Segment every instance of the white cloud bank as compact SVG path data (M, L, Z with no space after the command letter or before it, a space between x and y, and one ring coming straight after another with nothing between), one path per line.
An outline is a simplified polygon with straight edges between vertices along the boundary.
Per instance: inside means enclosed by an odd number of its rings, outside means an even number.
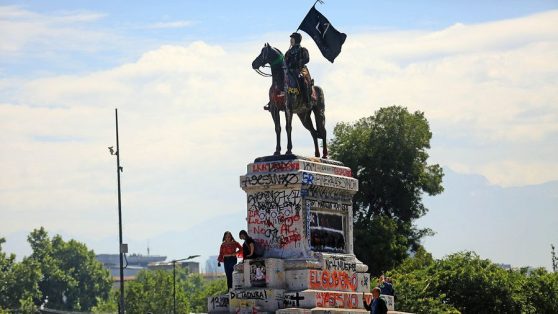
M182 230L208 218L244 209L244 194L238 186L238 177L253 158L272 153L274 149L273 125L269 113L262 110L270 82L251 71L250 64L261 48L260 44L248 43L232 46L194 42L184 45L167 45L147 52L135 62L82 75L54 76L38 79L6 78L0 81L0 141L2 145L0 166L0 230L5 233L31 229L43 225L49 230L92 237L114 234L115 226L105 222L115 220L115 161L106 148L114 145L114 107L119 109L120 135L123 166L123 199L126 234L133 238L145 239L164 230ZM557 179L558 89L558 11L553 11L518 19L475 25L456 25L437 32L418 31L358 34L350 34L342 53L333 66L327 63L307 37L303 39L312 56L310 67L317 83L325 89L328 131L339 121L352 121L371 114L380 107L396 104L425 112L434 135L431 154L433 161L460 171L481 174L500 185L526 185ZM310 136L297 120L294 124L296 154L312 154ZM0 50L19 50L39 33L20 39L0 35ZM0 15L26 13L4 8ZM56 30L45 38L60 36ZM278 48L286 50L282 39Z

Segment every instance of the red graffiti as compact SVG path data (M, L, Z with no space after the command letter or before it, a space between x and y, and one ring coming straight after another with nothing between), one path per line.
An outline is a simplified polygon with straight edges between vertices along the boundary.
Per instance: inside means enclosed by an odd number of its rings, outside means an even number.
M300 166L298 162L292 162L288 161L290 162L282 162L260 163L256 163L252 164L252 172L278 172L291 171L295 171L300 169Z
M316 307L337 308L359 308L359 302L358 295L354 294L334 292L317 292L316 295Z
M252 164L252 172L267 172L269 168L269 163L254 163L256 164Z
M309 276L310 286L311 289L326 290L332 290L339 289L337 290L355 291L357 290L358 284L357 273L350 274L345 271L339 271L335 270L331 271L325 270L321 271L317 270L310 270Z
M334 169L334 173L335 175L339 175L343 176L352 177L352 173L351 169L339 168L332 168Z

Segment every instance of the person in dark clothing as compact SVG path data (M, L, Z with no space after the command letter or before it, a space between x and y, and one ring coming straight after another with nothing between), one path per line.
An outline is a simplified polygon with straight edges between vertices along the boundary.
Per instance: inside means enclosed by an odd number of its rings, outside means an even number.
M382 295L387 295L394 296L394 290L393 286L387 279L384 275L381 275L379 279L379 283L378 286Z
M293 74L298 80L301 91L301 95L304 96L308 106L310 106L311 82L312 82L309 71L306 65L310 60L308 50L300 45L302 37L301 34L294 32L290 37L290 48L285 54L285 59L286 65L289 71L293 72Z
M245 230L241 230L239 233L239 238L243 240L244 240L244 242L242 246L244 260L251 259L258 257L255 250L255 243L253 239L248 234Z
M369 304L368 305L366 301L364 291L363 294L363 303L366 310L370 311L370 314L387 314L387 306L384 300L379 297L380 295L380 290L377 286L371 290L373 291L372 292L373 298Z

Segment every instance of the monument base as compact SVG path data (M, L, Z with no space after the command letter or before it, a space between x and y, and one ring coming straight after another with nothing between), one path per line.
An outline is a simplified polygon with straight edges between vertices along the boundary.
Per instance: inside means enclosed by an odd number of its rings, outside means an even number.
M363 298L370 300L370 276L367 272L368 267L358 260L353 253L353 228L352 197L358 190L358 180L352 177L351 169L337 161L325 159L292 155L258 157L247 166L247 173L240 177L240 185L247 195L247 232L264 251L263 258L244 261L236 266L233 275L233 289L227 294L229 313L365 313ZM224 312L226 302L222 297L208 300L209 313Z

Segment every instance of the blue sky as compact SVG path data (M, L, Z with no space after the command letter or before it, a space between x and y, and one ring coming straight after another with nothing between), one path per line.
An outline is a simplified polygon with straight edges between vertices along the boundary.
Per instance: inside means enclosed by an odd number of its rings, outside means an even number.
M48 230L84 241L99 252L117 251L109 245L117 234L115 222L115 189L114 160L105 147L114 145L114 108L119 107L123 174L123 200L126 242L137 244L130 250L145 252L141 244L178 235L195 239L195 234L186 233L221 217L240 216L230 221L231 231L243 229L244 197L237 181L249 161L272 152L274 136L270 116L262 110L269 81L255 74L249 66L265 41L286 51L290 32L294 31L313 2L283 1L280 6L260 1L182 1L158 3L146 1L0 1L0 174L0 234L9 240L5 247L21 255L28 252L23 236L33 228L45 226ZM425 112L433 133L431 159L452 173L445 202L428 201L433 210L420 222L440 233L424 243L439 257L463 249L474 249L499 262L548 266L548 249L550 241L558 242L558 234L547 225L526 238L535 248L529 259L519 258L507 242L494 249L483 248L484 227L452 244L446 243L448 222L463 218L451 203L469 199L475 192L460 194L455 187L474 176L484 177L483 190L543 187L558 179L558 89L558 1L327 1L316 6L348 39L334 65L325 60L305 33L302 42L311 51L310 72L326 92L327 126L331 136L334 124L370 115L380 108L395 104ZM544 197L531 209L548 222L558 222L558 210L553 199ZM309 136L299 123L294 124L295 154L312 154ZM517 224L517 217L486 216L502 220L492 232L496 235L508 235ZM178 258L183 257L177 245L165 249L163 239L154 252ZM493 199L485 211L501 212L511 208L505 199ZM508 193L493 193L502 198L510 198ZM220 229L212 241L218 242ZM201 253L211 255L211 248Z

